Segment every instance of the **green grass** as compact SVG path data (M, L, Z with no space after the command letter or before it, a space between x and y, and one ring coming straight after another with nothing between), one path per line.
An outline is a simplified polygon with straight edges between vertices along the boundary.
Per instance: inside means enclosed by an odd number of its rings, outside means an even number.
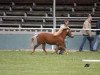
M67 55L65 54L63 55L51 54L51 52L48 52L48 55L45 55L44 52L37 52L36 50L35 54L31 55L29 54L32 52L28 51L0 51L0 75L100 75L100 63L90 63L90 67L85 67L83 66L87 63L83 62L82 63L82 59L100 59L100 52L92 52L88 51L84 52L71 52Z

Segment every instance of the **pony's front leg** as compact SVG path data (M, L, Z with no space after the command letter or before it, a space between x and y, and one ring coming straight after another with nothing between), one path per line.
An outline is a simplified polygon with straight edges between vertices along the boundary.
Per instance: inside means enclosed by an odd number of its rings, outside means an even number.
M56 53L57 55L58 53L58 46L55 46L57 47L53 50L55 50L52 54Z
M61 50L61 54L62 53L68 54L68 51L66 49L66 44L64 42L62 46L60 46Z
M66 48L64 46L63 48L63 53L68 54L68 52Z
M45 49L46 44L44 44L46 43L42 44L42 48L44 51L47 56L47 51Z
M55 52L54 53L58 54L58 48L55 48Z
M66 49L64 50L65 54L68 54L68 51Z
M64 50L65 54L68 54L68 50L66 49L66 45L64 43Z
M68 54L67 50L66 49L65 45L63 46L59 46L59 50L60 50L59 54L64 54L62 53Z

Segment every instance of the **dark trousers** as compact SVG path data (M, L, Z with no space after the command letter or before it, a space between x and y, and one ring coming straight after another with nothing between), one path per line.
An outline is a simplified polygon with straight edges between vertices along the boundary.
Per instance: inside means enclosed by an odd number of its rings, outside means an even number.
M92 40L93 42L93 37L91 37L87 35L83 35L83 38L82 43L79 49L79 51L82 51L84 45L87 39L89 42L91 52L93 49Z

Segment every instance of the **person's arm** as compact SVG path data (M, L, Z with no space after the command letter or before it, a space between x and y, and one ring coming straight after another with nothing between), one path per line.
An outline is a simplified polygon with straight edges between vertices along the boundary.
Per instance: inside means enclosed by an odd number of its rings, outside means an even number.
M86 33L89 34L87 35L91 37L91 32L88 30L86 30Z
M70 27L63 25L61 27L62 29L66 29Z
M99 20L96 24L96 29L100 29L100 22ZM97 36L100 32L100 30L97 30L96 32Z

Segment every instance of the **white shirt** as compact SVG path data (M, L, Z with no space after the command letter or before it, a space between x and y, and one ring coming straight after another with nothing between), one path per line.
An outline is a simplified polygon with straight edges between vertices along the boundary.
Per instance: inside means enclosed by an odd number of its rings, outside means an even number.
M68 28L70 27L63 25L65 24L61 24L61 25L58 31L56 32L54 32L55 37L56 36L60 34L63 30L64 29Z
M91 29L91 23L90 23L86 20L83 25L83 29ZM86 35L88 35L86 31L87 30L83 30L83 34ZM91 30L88 30L88 31L91 36Z
M64 24L61 24L60 29L59 30L62 30L64 29L67 28ZM68 28L69 28L69 27Z

